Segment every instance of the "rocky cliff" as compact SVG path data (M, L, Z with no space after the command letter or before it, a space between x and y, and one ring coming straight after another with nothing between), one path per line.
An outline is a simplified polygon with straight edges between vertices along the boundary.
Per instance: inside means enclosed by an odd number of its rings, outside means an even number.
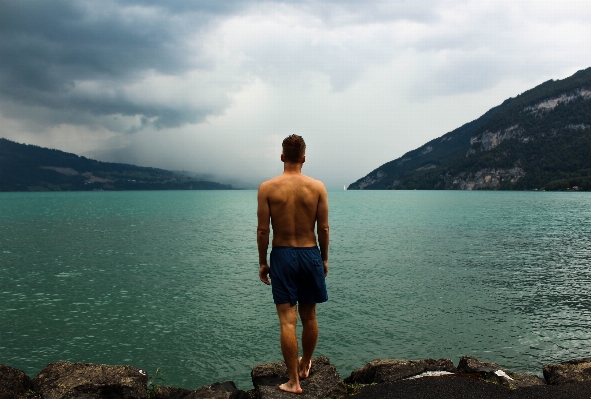
M591 190L591 67L563 80L549 81L504 102L477 119L381 166L350 185L349 189L408 189L513 190Z

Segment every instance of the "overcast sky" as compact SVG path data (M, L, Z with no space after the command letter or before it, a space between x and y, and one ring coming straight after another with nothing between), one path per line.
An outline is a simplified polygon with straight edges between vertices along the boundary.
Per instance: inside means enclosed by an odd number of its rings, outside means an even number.
M562 79L591 66L591 4L587 1L362 1L340 0L323 1L105 0L0 0L0 136L20 142L58 149L97 159L196 172L215 180L253 188L263 180L281 172L281 139L290 134L301 134L309 145L304 173L323 180L329 188L339 188L361 178L375 168L474 119L501 102L549 79Z

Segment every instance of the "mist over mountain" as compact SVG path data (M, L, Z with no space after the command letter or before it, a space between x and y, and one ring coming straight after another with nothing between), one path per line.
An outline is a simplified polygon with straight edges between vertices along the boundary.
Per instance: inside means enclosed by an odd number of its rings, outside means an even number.
M0 191L78 191L101 190L204 190L232 189L232 186L204 180L199 180L189 173L185 172L177 172L148 167L143 167L121 163L102 162L62 151L17 143L0 137Z
M423 145L379 167L350 185L347 189L421 189L425 190L442 189L475 190L591 190L591 68L586 68L563 80L550 80L513 98L509 98L500 105L491 109L479 118Z

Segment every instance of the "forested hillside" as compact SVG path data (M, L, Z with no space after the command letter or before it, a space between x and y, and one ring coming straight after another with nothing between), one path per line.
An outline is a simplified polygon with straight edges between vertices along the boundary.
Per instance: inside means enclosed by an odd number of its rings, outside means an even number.
M437 189L568 190L591 190L591 67L563 80L546 82L514 98L510 98L481 117L414 150L393 161L386 163L351 185L348 189Z
M0 191L74 191L97 190L188 190L211 189L232 189L231 186L208 181L200 181L180 173L160 169L117 163L102 162L57 150L16 143L0 137Z

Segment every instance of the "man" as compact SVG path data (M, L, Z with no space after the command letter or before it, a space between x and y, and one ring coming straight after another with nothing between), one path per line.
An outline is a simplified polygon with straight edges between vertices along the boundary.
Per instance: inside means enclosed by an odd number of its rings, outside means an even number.
M328 273L328 249L329 243L328 202L327 193L323 183L302 174L301 170L305 160L305 143L302 137L293 134L284 140L281 160L284 164L284 173L261 184L258 191L258 217L257 240L260 266L259 273L260 280L267 285L272 284L272 292L280 323L280 340L282 353L287 367L289 381L279 386L281 390L294 393L301 393L300 380L308 377L310 372L312 356L318 340L318 326L316 318L316 304L327 301L325 278ZM302 339L303 356L298 359L298 344L296 329L298 311L303 324ZM273 229L273 236L270 266L267 261L270 228L269 220ZM316 240L315 225L318 236L319 251Z

